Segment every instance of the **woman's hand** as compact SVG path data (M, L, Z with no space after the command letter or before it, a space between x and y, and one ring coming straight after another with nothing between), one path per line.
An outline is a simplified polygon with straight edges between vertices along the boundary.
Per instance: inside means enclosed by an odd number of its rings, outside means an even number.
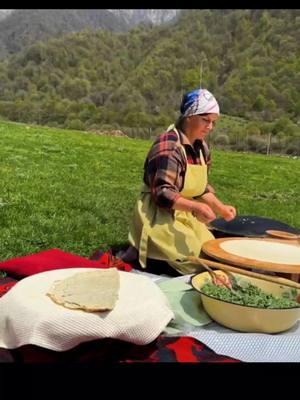
M201 196L201 201L203 201L212 208L213 211L218 214L227 221L229 221L235 218L236 214L236 210L233 206L224 204L217 198L215 194L208 192Z
M178 210L182 211L191 212L193 216L199 220L199 221L204 223L207 224L216 219L216 215L212 208L208 205L205 203L192 200L188 199L186 199L180 196L176 200L172 207L174 210Z
M206 204L202 203L196 203L196 204L192 213L199 221L204 223L207 224L216 219L216 215L212 209L211 208L211 207Z
M236 210L233 206L229 205L225 205L221 207L219 213L222 218L226 221L230 221L235 218L236 214Z

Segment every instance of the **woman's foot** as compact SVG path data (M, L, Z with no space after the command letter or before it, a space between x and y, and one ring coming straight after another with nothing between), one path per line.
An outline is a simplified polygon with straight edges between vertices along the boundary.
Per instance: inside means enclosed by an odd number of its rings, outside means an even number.
M117 253L116 256L126 263L131 263L137 260L138 258L138 252L133 246L129 246L127 250L124 251L124 250Z

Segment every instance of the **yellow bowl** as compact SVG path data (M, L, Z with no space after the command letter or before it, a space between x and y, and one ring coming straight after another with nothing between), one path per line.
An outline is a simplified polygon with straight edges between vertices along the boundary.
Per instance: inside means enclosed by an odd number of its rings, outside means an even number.
M244 332L276 333L288 330L295 324L300 317L300 308L295 307L286 309L270 309L234 304L227 301L217 299L202 293L201 289L203 285L212 280L208 272L203 272L193 276L191 280L192 285L200 294L203 306L206 311L211 318L220 324L231 329ZM280 297L284 292L291 292L291 290L296 290L299 295L300 290L295 289L279 284L241 275L235 273L233 274L237 279L237 281L246 281L251 283L266 292ZM223 271L214 271L218 274L223 275Z

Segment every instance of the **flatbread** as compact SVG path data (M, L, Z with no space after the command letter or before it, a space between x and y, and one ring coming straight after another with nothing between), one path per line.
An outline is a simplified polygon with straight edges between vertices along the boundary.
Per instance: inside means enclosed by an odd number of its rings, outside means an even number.
M299 265L300 263L300 246L290 245L292 244L279 243L257 240L231 240L225 241L219 245L220 247L227 252L237 256L252 259L259 261L282 264Z
M105 311L113 309L118 298L120 285L119 271L115 268L104 270L90 271L78 273L62 280L55 281L51 287L47 294L54 302L67 308L84 310L90 312Z

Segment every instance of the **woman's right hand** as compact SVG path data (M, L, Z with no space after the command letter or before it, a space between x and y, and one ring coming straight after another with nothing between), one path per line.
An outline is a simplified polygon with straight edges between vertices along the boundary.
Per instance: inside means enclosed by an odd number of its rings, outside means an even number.
M199 221L204 223L207 224L216 219L216 215L212 209L211 208L211 207L206 204L200 202L195 204L195 207L192 213Z
M224 205L220 210L220 216L226 221L230 221L236 217L236 210L233 206L229 205Z

